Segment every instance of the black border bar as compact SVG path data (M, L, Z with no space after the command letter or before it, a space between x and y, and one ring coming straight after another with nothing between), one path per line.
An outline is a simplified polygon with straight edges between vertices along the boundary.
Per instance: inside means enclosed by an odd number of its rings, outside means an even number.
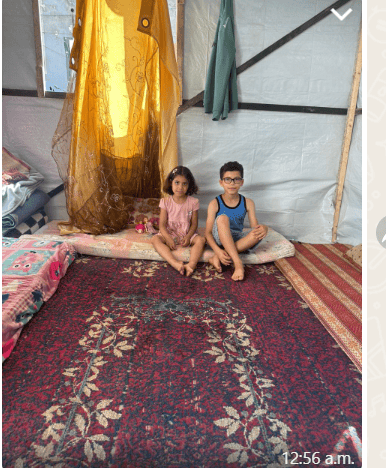
M238 109L258 111L290 112L299 113L323 114L340 115L347 115L347 109L345 108L321 107L313 106L306 106L286 105L274 104L252 103L238 103ZM191 107L203 107L203 101L199 101ZM361 111L361 108L356 111ZM183 101L184 104L187 101Z
M38 94L37 90L10 89L4 88L2 90L2 95L5 96L28 97L39 97ZM46 91L44 94L44 98L65 99L67 94L68 93L62 92L56 92Z

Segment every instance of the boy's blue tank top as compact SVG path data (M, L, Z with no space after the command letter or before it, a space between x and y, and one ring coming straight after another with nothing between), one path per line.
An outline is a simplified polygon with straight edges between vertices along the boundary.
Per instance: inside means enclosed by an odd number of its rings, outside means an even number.
M216 197L218 204L218 210L216 214L216 219L220 215L224 214L227 215L230 221L230 229L241 232L243 229L245 216L247 212L245 198L244 196L240 195L240 199L238 205L234 207L228 207L224 202L221 195Z

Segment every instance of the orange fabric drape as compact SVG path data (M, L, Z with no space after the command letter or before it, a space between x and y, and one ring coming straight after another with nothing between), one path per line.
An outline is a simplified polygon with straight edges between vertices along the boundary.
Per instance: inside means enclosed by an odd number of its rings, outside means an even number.
M62 223L62 233L80 231L96 234L118 231L125 227L128 218L127 207L131 197L160 197L163 180L177 162L176 114L180 95L177 66L173 46L167 0L78 0L74 33L74 42L70 59L70 67L77 72L74 93L69 93L53 142L53 155L57 162L65 185L69 223ZM71 120L71 133L66 128Z

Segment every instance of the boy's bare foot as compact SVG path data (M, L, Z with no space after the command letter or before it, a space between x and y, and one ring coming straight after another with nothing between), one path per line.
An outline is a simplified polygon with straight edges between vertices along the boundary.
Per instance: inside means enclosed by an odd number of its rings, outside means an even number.
M186 274L187 277L191 276L193 274L195 267L196 266L192 266L189 264L188 264L184 265L184 266Z
M215 254L214 256L209 258L208 260L211 265L217 270L217 272L221 273L222 271L221 263L219 257Z
M231 278L235 281L240 281L244 279L244 267L242 266L240 267L235 267L234 273L233 274Z
M177 270L181 275L184 275L185 271L184 263L182 261L180 262L177 261L174 263L170 265Z

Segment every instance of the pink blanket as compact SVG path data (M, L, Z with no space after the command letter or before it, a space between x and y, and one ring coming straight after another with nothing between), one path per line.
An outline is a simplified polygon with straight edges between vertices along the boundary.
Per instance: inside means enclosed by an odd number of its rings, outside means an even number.
M2 345L3 360L9 356L15 345L23 327L52 295L56 291L59 281L65 274L69 266L75 258L75 248L64 241L39 240L25 236L21 239L7 238L2 238L2 259L3 263L2 272Z

